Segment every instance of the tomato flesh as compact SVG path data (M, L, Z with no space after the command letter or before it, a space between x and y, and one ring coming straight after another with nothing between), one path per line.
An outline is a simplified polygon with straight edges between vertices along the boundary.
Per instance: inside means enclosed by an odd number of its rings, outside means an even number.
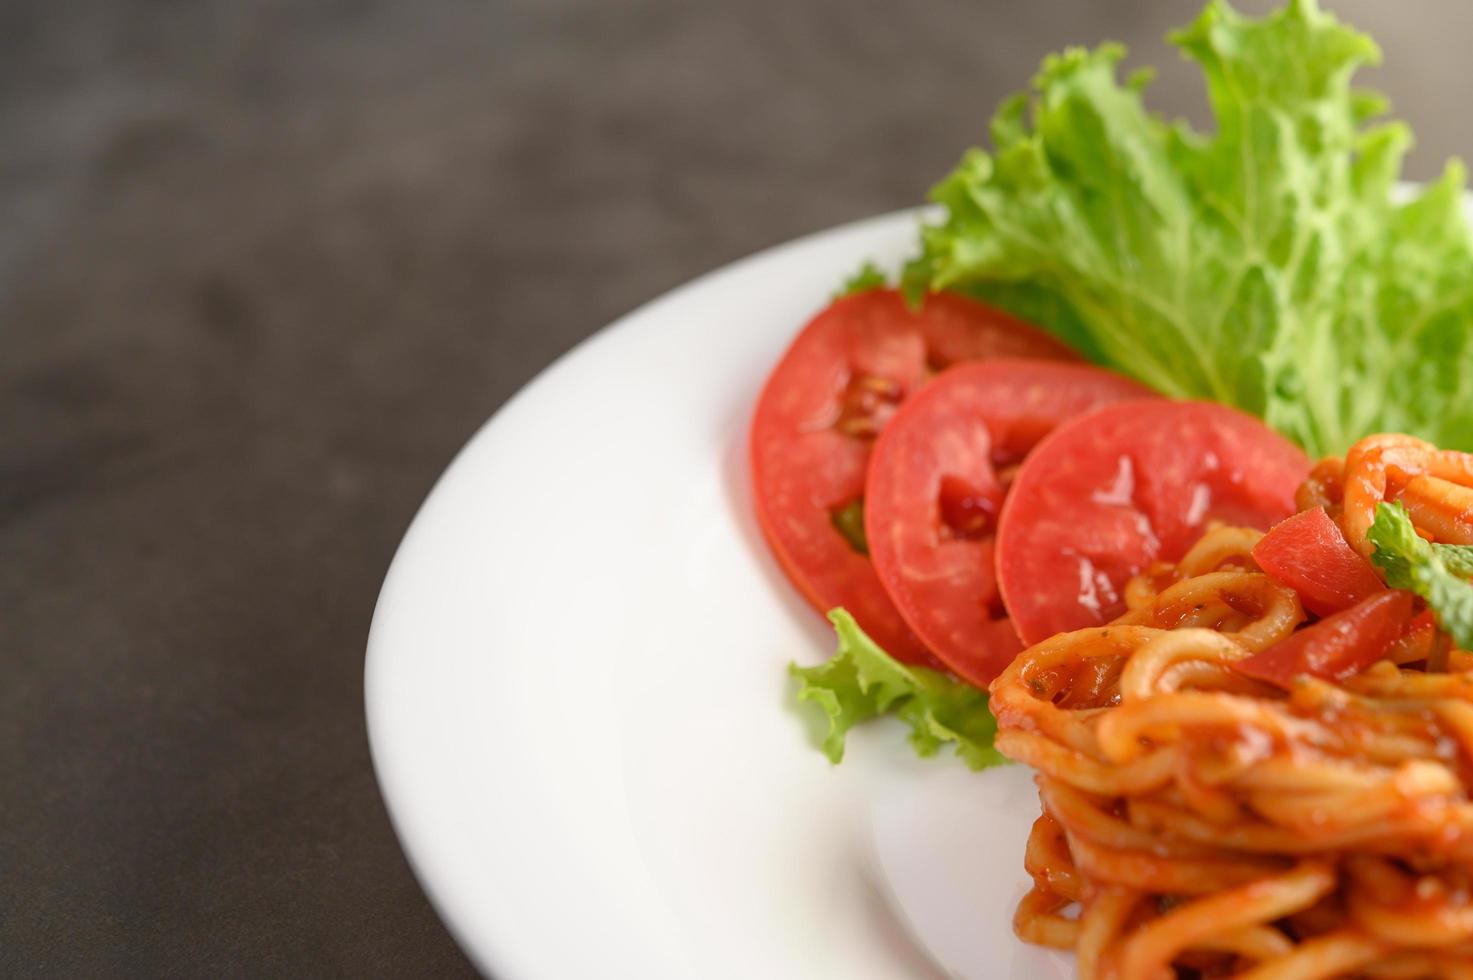
M937 497L941 533L953 539L976 539L994 533L996 519L1000 511L1005 491L1000 482L993 478L985 488L949 473L940 479Z
M1410 593L1396 590L1383 590L1342 611L1338 612L1296 632L1283 641L1253 656L1233 663L1232 667L1240 673L1285 688L1291 687L1295 678L1305 675L1338 681L1359 672L1379 660L1391 645L1406 634L1413 619L1413 598Z
M1020 468L998 523L997 562L999 589L1021 639L1031 645L1056 634L1107 622L1124 611L1123 590L1128 580L1154 562L1178 560L1214 520L1264 529L1295 512L1293 495L1311 466L1302 451L1257 419L1215 403L1153 400L1120 402L1064 423L1040 443Z
M996 357L1077 358L1065 345L1039 330L998 311L954 294L933 294L918 311L910 309L895 290L872 290L836 300L801 331L765 383L751 426L749 448L756 511L761 529L785 573L805 599L820 612L844 605L871 637L898 659L925 663L928 653L887 597L870 561L835 524L865 500L866 471L874 439L908 397L937 369L959 361Z
M1440 647L1436 615L1429 609L1425 609L1411 620L1406 631L1395 644L1384 652L1384 657L1391 659L1400 664L1429 660L1435 656Z
M1002 608L994 566L995 532L1007 489L997 471L999 461L1021 460L1050 431L1067 419L1110 402L1151 396L1149 390L1119 375L1087 365L1008 359L998 359L951 367L905 403L876 441L868 472L865 523L870 552L879 578L904 620L931 651L957 675L984 687L1023 648Z
M1321 506L1302 511L1272 527L1253 549L1253 557L1262 570L1297 591L1304 606L1316 615L1327 616L1350 607L1384 589L1385 585L1372 567L1345 539L1343 533Z

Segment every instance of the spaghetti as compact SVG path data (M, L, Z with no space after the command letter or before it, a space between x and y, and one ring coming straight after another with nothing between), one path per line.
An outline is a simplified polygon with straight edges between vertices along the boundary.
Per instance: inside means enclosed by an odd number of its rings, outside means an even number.
M1455 650L1437 657L1431 629L1393 644L1372 667L1338 681L1301 676L1285 691L1238 672L1231 665L1285 640L1309 620L1295 591L1259 570L1250 554L1260 532L1223 526L1208 532L1178 564L1147 569L1127 589L1128 613L1108 625L1058 635L1022 653L991 687L1001 752L1036 769L1042 810L1028 841L1024 862L1034 884L1017 909L1014 928L1027 942L1076 951L1080 977L1144 980L1184 976L1293 980L1347 976L1398 978L1473 976L1473 655ZM1300 507L1326 506L1354 547L1367 555L1366 532L1381 501L1399 499L1425 537L1473 544L1473 458L1399 435L1363 439L1345 458L1322 462L1299 493Z

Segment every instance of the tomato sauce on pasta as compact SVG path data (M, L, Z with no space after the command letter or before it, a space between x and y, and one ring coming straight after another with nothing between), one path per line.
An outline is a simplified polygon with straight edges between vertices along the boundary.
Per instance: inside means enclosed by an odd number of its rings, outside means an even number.
M1042 811L1030 834L1023 862L1034 884L1017 909L1014 929L1027 942L1076 952L1080 978L1242 977L1255 979L1473 977L1473 655L1446 642L1404 596L1395 624L1402 637L1375 652L1374 662L1340 661L1276 684L1240 666L1317 626L1295 589L1266 572L1253 557L1263 532L1221 525L1208 531L1178 563L1148 568L1125 589L1127 612L1108 624L1056 635L1024 651L991 685L991 705L999 723L998 750L1036 770ZM1369 559L1368 531L1380 502L1399 501L1423 537L1444 543L1473 543L1473 456L1444 451L1406 436L1373 436L1358 443L1344 458L1320 462L1296 497L1301 509L1323 508L1355 551Z

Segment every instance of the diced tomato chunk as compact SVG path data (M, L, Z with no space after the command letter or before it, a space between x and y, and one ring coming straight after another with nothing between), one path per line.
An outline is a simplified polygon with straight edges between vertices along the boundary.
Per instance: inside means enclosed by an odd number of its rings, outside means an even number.
M1398 665L1428 660L1437 649L1438 632L1436 616L1430 609L1425 609L1411 620L1404 634L1390 647L1384 653L1384 658L1394 660Z
M1298 592L1305 607L1319 616L1327 616L1346 609L1386 588L1370 564L1348 543L1337 525L1320 506L1299 513L1272 527L1253 549L1253 558L1265 572Z
M1413 618L1413 598L1410 593L1396 590L1383 590L1346 609L1298 631L1285 640L1257 654L1231 664L1239 673L1286 688L1290 687L1296 677L1307 675L1325 679L1340 680L1359 672L1382 658L1389 647L1407 632Z

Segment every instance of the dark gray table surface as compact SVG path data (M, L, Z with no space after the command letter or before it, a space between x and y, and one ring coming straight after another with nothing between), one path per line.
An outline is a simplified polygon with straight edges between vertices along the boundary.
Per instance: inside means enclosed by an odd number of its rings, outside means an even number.
M10 0L0 6L0 976L462 976L473 972L429 907L394 839L371 772L362 716L361 665L375 594L398 538L438 472L477 424L554 357L620 313L704 270L803 232L914 203L981 132L994 102L1024 82L1042 54L1067 42L1119 38L1165 69L1154 98L1164 110L1202 118L1200 87L1159 39L1197 4L1159 0L899 3L779 0L723 5L547 0L517 2ZM1429 176L1446 155L1473 147L1467 52L1473 9L1457 0L1390 4L1359 0L1333 5L1382 40L1389 66L1374 75L1421 134L1411 172Z

